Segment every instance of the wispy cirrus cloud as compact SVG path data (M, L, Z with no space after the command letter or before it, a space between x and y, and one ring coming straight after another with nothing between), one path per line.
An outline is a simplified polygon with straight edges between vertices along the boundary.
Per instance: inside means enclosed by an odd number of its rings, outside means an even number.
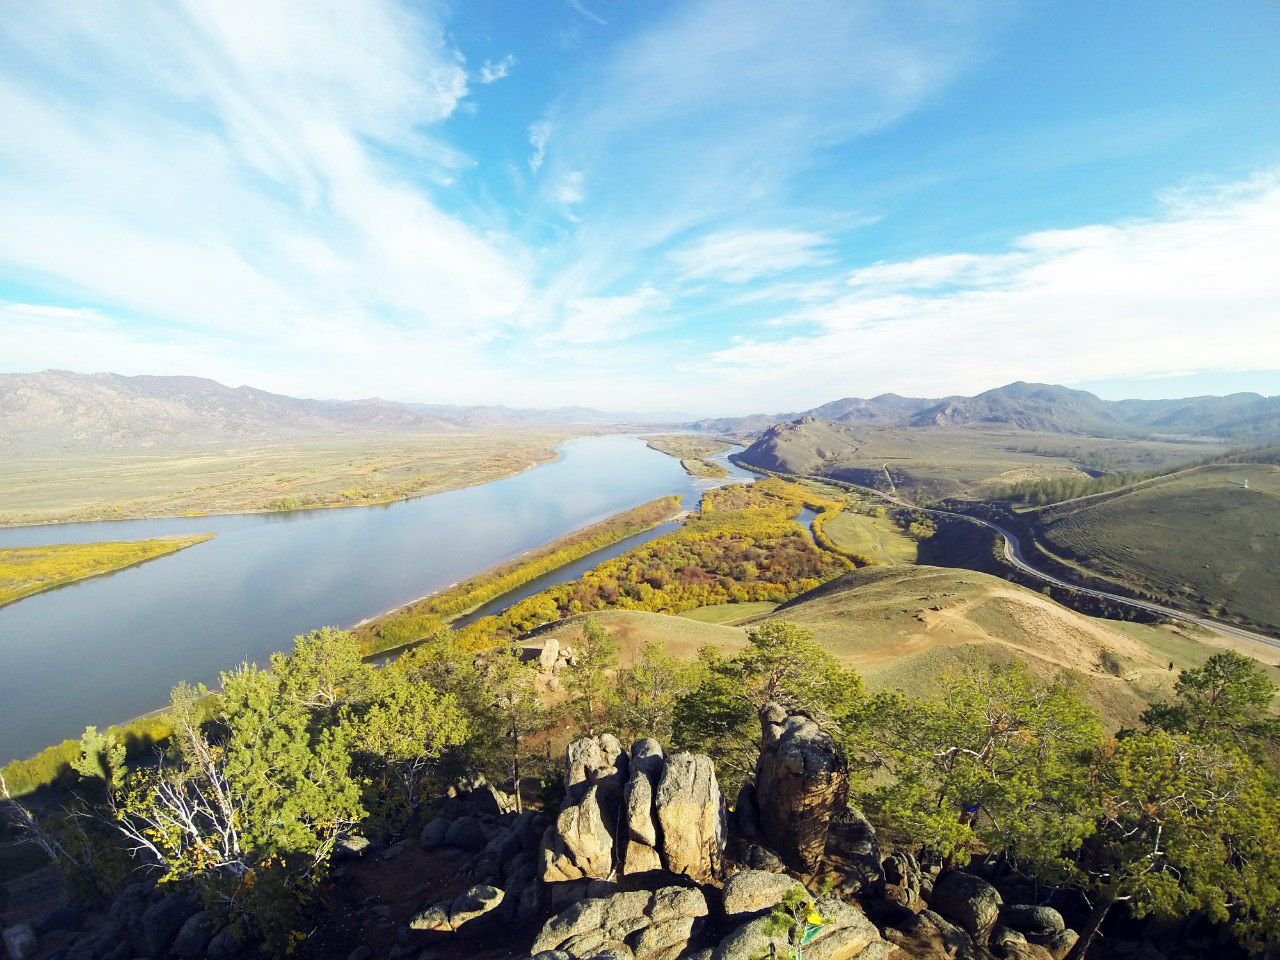
M435 330L482 338L509 326L529 291L523 255L513 244L445 212L434 198L470 162L432 132L468 95L462 56L446 42L441 20L385 3L320 5L301 30L291 4L220 1L171 6L89 3L66 7L27 6L10 12L0 39L0 111L7 119L0 140L0 262L82 302L105 304L130 323L196 331L212 340L282 343L302 330L347 330L371 343L402 329Z
M787 229L766 229L762 230L723 230L703 237L694 243L676 250L669 255L685 278L741 283L802 268L831 264L832 258L826 238L816 233Z
M1061 382L1155 376L1171 371L1274 370L1280 362L1276 307L1280 294L1280 174L1266 174L1210 190L1180 191L1160 216L1026 234L1003 251L986 254L950 254L873 265L854 271L847 279L845 292L787 315L778 331L798 330L777 338L747 337L710 358L720 377L770 384L785 392L804 381L816 395L878 392L889 389L934 396L980 389L1019 378ZM907 364L885 362L892 356L911 358Z

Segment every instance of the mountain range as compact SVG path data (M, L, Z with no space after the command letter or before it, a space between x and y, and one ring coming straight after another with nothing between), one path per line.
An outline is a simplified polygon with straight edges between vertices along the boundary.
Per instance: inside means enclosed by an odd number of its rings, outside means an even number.
M677 424L703 430L757 436L776 424L804 420L833 424L832 442L843 428L874 427L946 430L1000 426L1038 432L1103 436L1201 436L1236 442L1266 442L1280 438L1280 398L1247 393L1168 400L1105 401L1088 392L1054 385L1017 382L969 397L915 398L886 393L869 399L845 398L799 412L697 420L677 414L612 413L582 406L542 410L489 405L468 406L398 402L377 398L348 401L294 398L246 386L229 387L212 380L181 376L128 376L50 370L31 374L0 374L0 449L11 451L95 450L173 448L217 442L252 442L324 436L427 433L486 429L624 425L642 427Z
M88 374L54 370L30 374L0 374L0 449L46 451L172 448L216 442L255 442L323 436L426 433L493 428L524 428L582 425L652 424L684 420L687 416L608 412L578 407L543 410L516 409L499 406L455 406L397 402L376 398L352 401L294 398L246 386L229 387L212 380L181 376L122 376L108 373Z
M1280 437L1280 396L1266 397L1254 392L1164 400L1106 401L1089 392L1056 385L1016 382L969 397L911 398L886 393L869 399L845 398L800 412L698 420L694 426L700 429L739 434L759 434L777 423L811 419L847 426L886 426L910 428L1009 427L1039 432L1101 436L1201 436L1241 442L1262 442Z

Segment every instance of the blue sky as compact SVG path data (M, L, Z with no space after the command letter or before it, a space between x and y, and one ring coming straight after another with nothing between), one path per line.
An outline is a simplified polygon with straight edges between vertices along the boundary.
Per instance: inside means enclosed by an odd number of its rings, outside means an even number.
M0 368L195 374L297 395L725 412L798 409L844 395L970 393L1016 379L1064 382L1117 398L1280 388L1280 4L1258 2L804 2L773 4L744 0L469 0L465 3L219 1L86 3L10 5L0 30Z

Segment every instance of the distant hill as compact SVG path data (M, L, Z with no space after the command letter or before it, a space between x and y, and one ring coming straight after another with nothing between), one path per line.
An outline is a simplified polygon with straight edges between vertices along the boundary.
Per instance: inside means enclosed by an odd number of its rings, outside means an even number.
M575 408L541 411L478 406L466 407L401 403L376 398L353 401L339 401L288 397L246 386L229 387L212 380L179 376L123 376L107 373L87 375L65 371L47 371L33 374L0 374L0 449L11 451L93 450L170 448L221 441L251 442L319 436L442 432L471 429L579 424L657 423L663 418Z
M795 413L701 420L693 424L698 428L733 433L759 434L777 423L810 417L839 424L947 429L970 426L1000 426L1045 433L1114 437L1153 436L1203 436L1238 442L1260 442L1280 438L1280 398L1248 393L1169 400L1106 401L1088 392L1055 385L1017 382L969 397L955 396L937 399L911 398L888 393L869 399L847 398Z

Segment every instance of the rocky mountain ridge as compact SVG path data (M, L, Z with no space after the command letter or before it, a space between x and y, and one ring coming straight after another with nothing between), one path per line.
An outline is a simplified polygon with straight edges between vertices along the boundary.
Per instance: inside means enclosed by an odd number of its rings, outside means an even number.
M1055 385L1016 382L968 397L910 398L887 393L870 399L845 398L803 411L772 415L758 414L745 417L705 419L695 422L696 428L730 433L757 434L776 424L811 418L843 426L879 426L915 429L946 429L970 426L1001 426L1039 432L1101 436L1206 436L1244 442L1280 436L1280 396L1267 397L1254 393L1161 400L1106 401L1088 392Z

